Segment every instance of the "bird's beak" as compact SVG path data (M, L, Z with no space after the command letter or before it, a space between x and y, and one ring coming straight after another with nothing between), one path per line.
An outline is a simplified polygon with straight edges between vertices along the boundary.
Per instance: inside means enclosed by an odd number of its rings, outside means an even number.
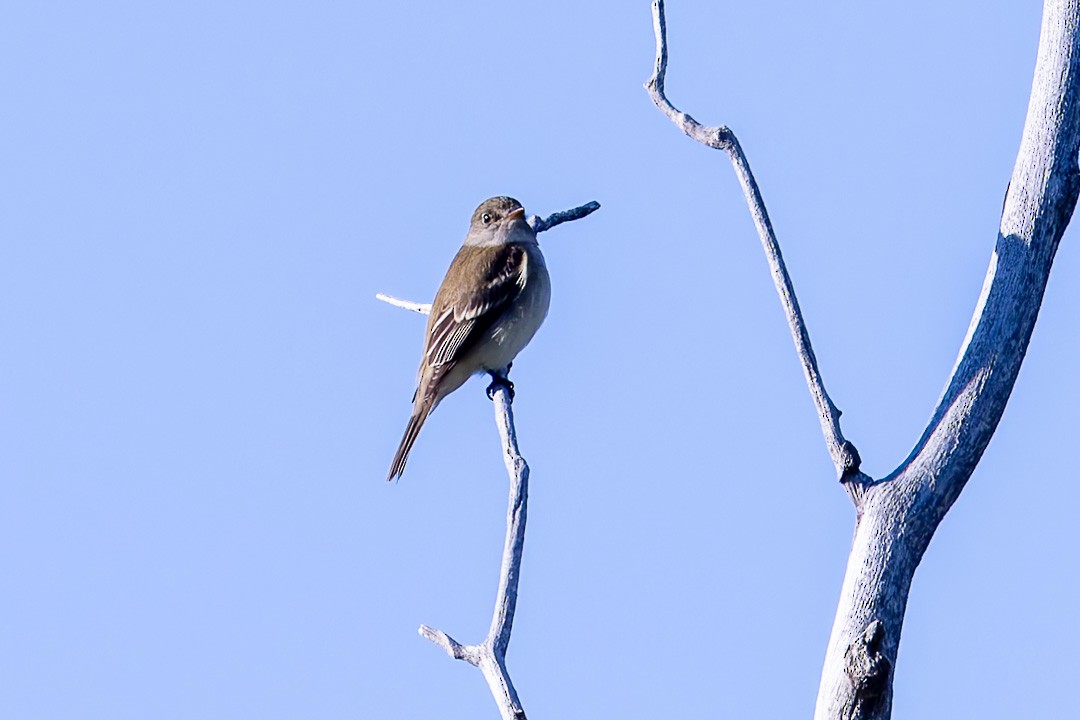
M507 220L512 221L517 219L524 218L525 214L525 209L519 207L507 215Z

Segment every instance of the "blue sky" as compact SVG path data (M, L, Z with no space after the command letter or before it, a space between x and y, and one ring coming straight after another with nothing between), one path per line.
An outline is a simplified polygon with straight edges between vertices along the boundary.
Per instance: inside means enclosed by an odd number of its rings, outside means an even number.
M837 483L756 235L726 157L689 142L653 108L641 86L652 68L653 40L648 1L523 3L19 3L0 22L0 334L0 573L0 709L9 718L467 718L497 716L479 672L449 659L415 633L426 622L472 643L489 623L502 540L506 482L483 380L472 380L431 416L400 484L382 480L408 415L423 319L374 301L376 291L428 301L464 235L471 210L487 196L510 193L539 215L597 199L600 212L540 236L555 286L548 321L514 367L519 443L533 470L526 556L509 666L530 717L805 716L811 713L855 516ZM982 283L1025 114L1039 31L1038 3L914 2L899 4L670 2L670 99L703 122L732 125L750 158L776 226L829 390L871 476L885 475L910 452L950 371ZM895 679L894 717L1057 717L1078 664L1075 448L1080 260L1071 230L1065 235L1025 365L994 441L916 573Z

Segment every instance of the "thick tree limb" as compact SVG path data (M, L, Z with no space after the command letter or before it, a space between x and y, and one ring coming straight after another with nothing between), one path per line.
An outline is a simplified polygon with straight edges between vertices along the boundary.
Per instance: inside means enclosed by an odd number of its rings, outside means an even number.
M692 139L709 147L724 151L729 157L742 188L761 241L772 276L783 307L812 398L817 409L827 448L840 478L846 482L853 481L849 488L852 493L857 493L861 484L870 479L859 472L861 460L855 446L844 438L839 421L841 412L831 400L824 386L802 314L760 191L744 153L734 133L726 126L708 127L700 124L688 114L675 108L666 97L664 88L668 57L666 23L663 0L654 0L652 5L656 46L655 70L645 86L655 105L681 130Z
M997 240L977 306L951 376L928 425L909 457L891 474L867 490L861 518L858 523L825 662L815 716L819 719L848 717L882 719L891 716L892 676L886 673L882 687L868 695L864 690L866 673L851 672L844 659L865 643L866 632L873 624L881 628L880 656L894 667L911 580L934 531L971 476L999 422L1027 350L1059 241L1075 209L1080 182L1077 164L1080 136L1080 8L1079 0L1046 0L1036 67L1025 126L1004 206Z
M998 424L1024 358L1059 241L1073 213L1080 189L1080 0L1045 0L1038 58L1022 141L1006 197L997 241L978 304L953 372L927 427L909 457L889 476L875 483L860 473L856 483L848 483L859 509L855 535L823 671L815 714L817 720L884 720L892 714L892 676L911 580L933 534L971 475ZM858 455L849 465L838 423L839 413L824 390L794 294L756 184L737 140L727 127L707 128L671 105L663 95L667 58L666 27L662 0L652 2L657 42L656 70L646 87L659 109L690 137L730 155L761 237L834 462L841 473L857 471Z

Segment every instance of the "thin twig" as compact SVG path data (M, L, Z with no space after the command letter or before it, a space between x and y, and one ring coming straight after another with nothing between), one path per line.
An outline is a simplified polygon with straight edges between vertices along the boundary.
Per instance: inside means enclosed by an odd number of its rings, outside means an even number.
M507 517L507 529L495 607L488 635L481 644L463 646L444 632L425 625L420 626L419 633L444 649L452 658L464 660L480 668L483 673L504 720L525 720L525 714L505 666L505 655L509 643L516 606L518 583L523 552L526 520L529 469L518 448L509 391L505 386L496 385L493 394L496 420L503 448L504 459L510 479L510 487Z
M444 632L423 624L419 627L419 634L444 649L450 657L466 661L475 666L479 666L479 656L475 645L468 646L462 645Z
M405 309L425 315L430 314L431 308L431 303L419 303L411 301L403 300L381 293L377 293L375 298L394 306Z
M600 208L600 204L595 201L591 201L583 205L569 210L554 213L546 218L541 219L539 216L532 216L528 219L528 223L536 233L543 232L565 222L576 220L583 218Z
M654 103L676 126L695 141L728 154L742 188L766 255L770 270L786 316L812 398L818 411L825 441L839 477L846 482L853 481L848 486L857 499L858 486L871 480L859 471L861 461L855 446L844 438L839 423L841 412L831 400L825 389L802 314L761 194L742 149L734 133L726 126L708 127L700 124L688 114L675 108L666 97L664 87L668 57L666 24L663 0L653 0L652 7L656 45L655 69L645 87Z

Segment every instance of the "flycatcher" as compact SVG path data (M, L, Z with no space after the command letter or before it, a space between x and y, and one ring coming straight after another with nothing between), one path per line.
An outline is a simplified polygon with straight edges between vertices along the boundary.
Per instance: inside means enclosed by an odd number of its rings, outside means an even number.
M411 417L389 471L388 481L402 475L410 451L425 420L443 398L460 387L472 374L491 372L495 383L509 383L502 373L534 336L547 314L550 300L550 279L535 233L526 222L524 208L517 200L507 197L495 197L485 201L474 212L465 242L451 263L433 302L425 333L425 341Z

